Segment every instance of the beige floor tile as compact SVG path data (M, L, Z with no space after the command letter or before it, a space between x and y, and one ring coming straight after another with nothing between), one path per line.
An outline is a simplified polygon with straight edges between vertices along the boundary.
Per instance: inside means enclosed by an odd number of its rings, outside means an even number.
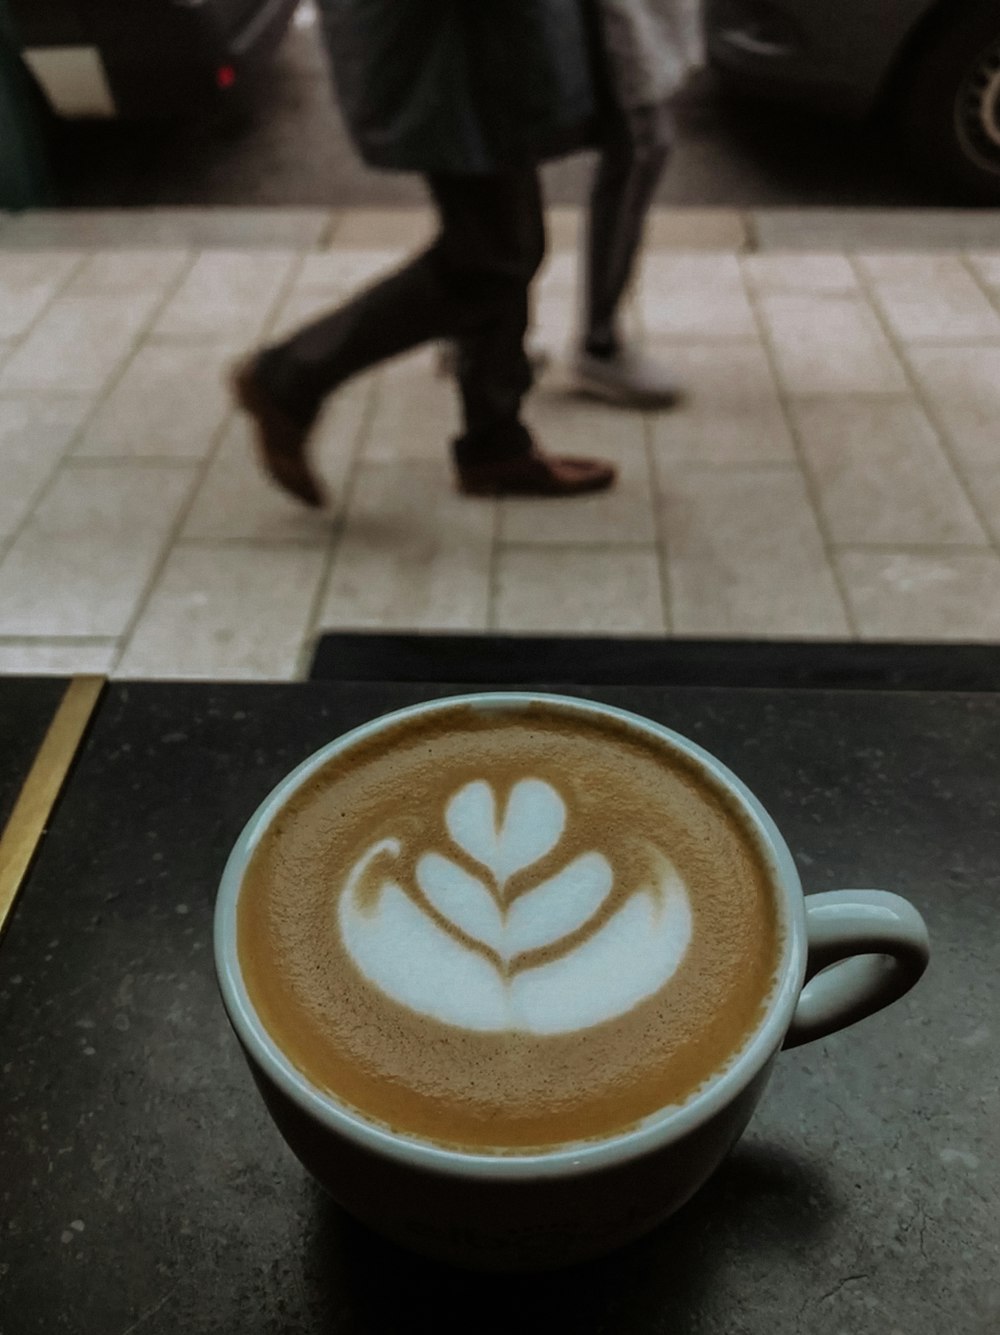
M583 222L583 210L578 206L552 206L545 210L547 241L549 247L553 250L561 249L574 250L579 246Z
M158 579L116 671L117 677L285 680L296 675L316 593L326 560L324 551L303 548L250 546L212 547L180 545L174 549Z
M332 250L307 253L295 281L294 291L319 289L346 296L391 272L405 261L408 251L404 246L357 248L338 247Z
M739 251L746 247L748 240L746 226L742 215L736 210L721 208L699 208L693 207L663 208L653 208L647 220L644 241L648 249L712 250Z
M0 641L0 673L15 675L57 675L90 674L107 675L111 670L118 652L117 640L82 640L76 643L64 640L26 640Z
M970 483L979 513L995 542L1000 546L1000 465L995 468L986 470L978 470L970 475Z
M448 454L450 443L460 430L460 412L457 390L452 379L434 374L431 362L434 350L425 350L422 355L408 357L388 366L377 375L376 402L363 450L364 460L369 463L416 461L440 463Z
M855 252L886 251L952 251L958 248L976 249L995 244L997 225L993 210L978 208L930 208L819 207L812 205L798 208L786 206L754 209L750 216L758 248L767 251L779 249L834 250Z
M402 463L361 466L356 478L343 537L338 548L319 622L326 627L378 627L416 629L485 629L487 622L495 508L492 503L459 497L454 491L445 465Z
M857 264L871 283L875 301L881 306L887 322L898 338L909 342L934 342L952 339L974 340L1000 336L1000 315L957 257L937 254L875 254L857 256Z
M324 546L331 542L333 523L330 511L310 510L286 495L268 480L258 465L249 422L242 415L232 422L197 494L182 535L186 538L204 540L285 541ZM354 382L332 398L314 432L310 450L318 473L331 494L333 513L343 505L345 481L355 459L373 384L368 380Z
M57 297L25 340L8 360L0 373L0 392L26 390L50 393L98 393L123 363L160 299L156 292L139 291L126 298L106 295Z
M970 467L986 467L1000 465L1000 345L957 348L910 348L907 356L919 384L926 395L939 422L947 434L960 463Z
M207 454L232 406L226 373L238 354L236 345L187 346L169 342L152 341L141 347L88 426L76 453L90 457L140 458L145 457L202 458Z
M567 287L550 287L536 292L533 300L529 338L531 342L558 356L565 356L576 338L580 324L579 313L580 293Z
M858 286L857 278L847 257L833 252L802 253L798 252L774 252L744 256L741 261L748 285L759 294L789 293L850 294L856 291Z
M646 254L637 283L637 289L643 325L649 335L699 340L724 339L753 339L756 335L756 326L743 283L738 258L731 254L654 252Z
M249 424L242 417L232 422L199 488L182 533L182 539L199 541L286 542L323 547L331 541L332 521L329 514L303 506L271 483L258 465Z
M972 251L967 256L970 266L983 285L990 289L1000 289L1000 251Z
M659 635L664 633L663 600L655 548L585 550L579 548L509 548L498 553L494 625L501 631L518 632Z
M913 399L841 398L806 401L792 408L804 454L817 486L820 503L833 541L838 544L985 544L986 537L929 421Z
M528 338L529 347L544 353L548 363L537 381L539 389L572 396L577 392L574 364L578 343L579 320L576 301L567 301L567 294L561 294L550 306L548 296L541 299L541 318L531 325ZM625 300L619 308L618 317L619 328L626 343L641 348L648 342L642 328L638 302ZM594 402L603 402L588 395L582 396Z
M970 474L970 485L978 512L995 543L1000 547L1000 465L995 468L975 471Z
M845 552L838 555L838 563L861 636L868 639L967 640L1000 640L1000 557L995 552L939 554Z
M679 407L652 417L654 454L659 465L685 461L712 464L744 464L794 461L793 445L764 348L760 343L730 343L675 345L653 343L650 349L672 370L685 396Z
M191 253L183 248L151 248L138 250L108 250L95 252L84 262L65 290L70 295L119 294L126 295L138 289L150 289L165 292L179 280L191 261Z
M0 339L12 339L22 336L64 284L83 258L82 252L70 251L0 251Z
M154 333L181 337L240 342L248 346L258 338L296 261L293 252L278 250L233 251L205 251L197 258L180 287L161 313L154 327Z
M787 390L793 394L833 393L904 392L907 387L904 372L873 312L860 297L801 294L765 295L759 299L761 313L772 340L778 370Z
M849 635L848 624L801 475L792 467L761 470L676 470L668 474L662 505L662 523L667 553L667 572L674 629L677 634L796 637Z
M655 539L651 481L642 417L579 401L539 397L530 402L527 421L546 451L607 459L616 464L620 472L615 487L604 493L561 501L558 505L544 499L506 500L500 506L500 540L520 545L653 543Z
M215 205L207 207L192 206L89 209L85 208L28 210L13 216L3 229L4 247L71 245L83 248L112 247L139 249L159 246L308 247L320 244L329 231L331 217L329 209L232 206ZM240 173L234 162L229 164L238 178Z
M580 287L580 258L577 251L569 249L551 250L537 278L535 290L540 294L557 293L567 293L576 294Z
M68 466L63 469L0 564L0 636L62 636L115 637L125 631L192 483L192 469L167 469L129 465L111 469L91 466Z
M435 233L435 220L431 207L398 207L378 209L353 208L345 211L335 225L331 240L333 249L385 248L413 249L428 242Z
M0 537L12 534L29 512L40 491L67 450L73 437L93 403L88 396L73 398L28 398L0 399L0 462L2 466L2 484L0 488Z

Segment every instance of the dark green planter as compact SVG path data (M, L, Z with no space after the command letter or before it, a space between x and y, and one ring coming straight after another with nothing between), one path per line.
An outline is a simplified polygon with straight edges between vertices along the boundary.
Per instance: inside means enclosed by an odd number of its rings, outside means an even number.
M33 85L21 59L6 0L0 0L0 208L13 210L53 204L55 193L48 165L45 138Z

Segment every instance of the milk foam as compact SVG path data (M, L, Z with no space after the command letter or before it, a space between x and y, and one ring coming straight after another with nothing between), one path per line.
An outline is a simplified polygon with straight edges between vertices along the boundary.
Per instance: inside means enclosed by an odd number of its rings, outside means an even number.
M337 904L337 921L344 946L360 972L387 996L417 1013L459 1028L481 1032L513 1031L542 1035L568 1034L623 1015L664 986L684 961L693 933L689 895L676 869L661 850L651 861L660 869L651 884L637 886L614 913L602 913L617 881L613 862L598 848L575 856L563 867L512 898L508 894L512 878L556 852L566 832L566 803L550 783L527 777L514 784L501 814L493 787L483 779L463 785L446 804L443 823L455 844L478 869L474 872L443 851L427 850L416 860L415 885L405 885L392 876L392 863L404 850L398 838L383 839L372 845L351 869ZM366 884L373 867L387 864L373 897ZM530 958L537 951L547 952L543 961Z
M239 961L252 1003L277 1045L313 1084L376 1123L434 1142L494 1153L571 1143L615 1133L669 1104L681 1103L736 1052L755 1027L775 978L781 932L769 869L738 809L684 756L612 716L577 716L535 701L494 713L463 706L402 720L331 760L289 800L257 846L246 872L238 906Z
M567 809L560 795L548 784L536 779L524 779L513 785L502 820L498 812L493 788L486 781L475 781L464 786L450 799L445 811L447 829L456 844L492 873L498 882L504 883L517 871L538 861L557 845L565 830Z

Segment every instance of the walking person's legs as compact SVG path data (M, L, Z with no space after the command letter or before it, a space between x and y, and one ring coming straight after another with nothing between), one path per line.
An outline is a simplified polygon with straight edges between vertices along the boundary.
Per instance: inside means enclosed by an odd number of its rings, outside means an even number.
M575 369L581 387L615 401L643 406L669 407L678 398L677 388L661 368L629 347L620 327L620 307L635 270L649 210L670 154L673 138L672 116L664 104L621 113L603 146L591 193L583 261L585 281L581 334Z
M529 287L544 257L545 243L543 207L537 171L527 170L501 178L431 178L431 187L442 218L442 281L463 293L475 284L479 300L464 307L460 324L455 328L456 372L462 397L465 431L453 446L460 488L470 494L526 493L556 495L602 489L614 480L614 468L596 460L542 455L520 417L521 401L533 383L533 367L524 347L529 318Z
M487 176L433 175L429 183L440 217L440 234L427 250L332 313L308 325L281 344L266 349L237 371L234 384L240 401L256 420L264 463L276 482L308 504L322 504L323 494L307 463L306 441L324 398L352 376L431 339L454 338L461 346L459 373L466 431L455 447L460 482L471 491L537 491L550 494L607 486L613 479L613 469L546 458L536 450L519 417L521 399L531 384L531 371L523 350L530 283L544 252L544 225L536 170L526 168Z

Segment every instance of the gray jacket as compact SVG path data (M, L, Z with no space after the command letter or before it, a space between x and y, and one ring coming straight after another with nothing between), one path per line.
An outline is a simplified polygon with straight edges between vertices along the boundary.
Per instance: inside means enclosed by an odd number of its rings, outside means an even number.
M609 76L615 100L626 110L660 105L668 100L684 82L692 62L692 55L684 32L682 0L597 0Z
M591 140L595 113L594 79L582 0L319 0L338 100L354 142L363 159L372 166L402 170L480 174L573 151Z

